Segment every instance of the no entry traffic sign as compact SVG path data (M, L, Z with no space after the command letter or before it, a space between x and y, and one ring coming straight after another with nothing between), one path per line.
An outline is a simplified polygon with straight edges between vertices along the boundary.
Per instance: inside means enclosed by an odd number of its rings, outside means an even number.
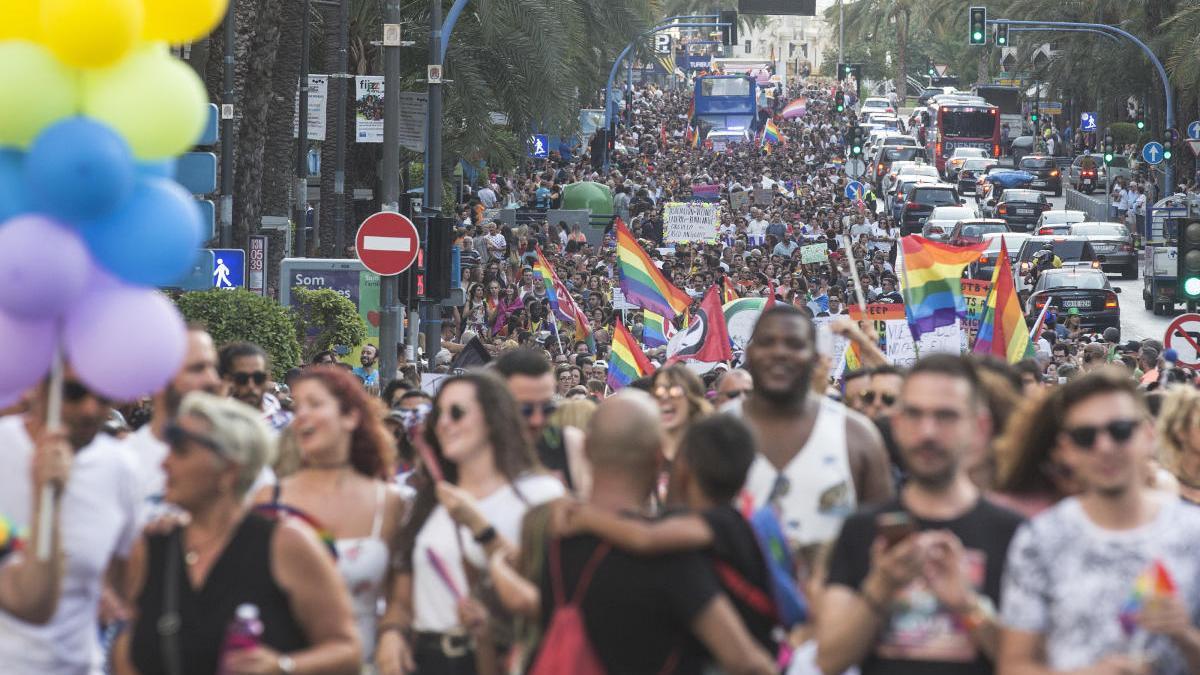
M1179 365L1194 368L1200 366L1200 314L1184 314L1172 321L1167 330L1163 341L1164 349L1173 349L1178 353L1177 361Z
M379 212L368 217L359 228L356 237L356 250L359 258L367 269L382 276L392 276L402 273L410 267L416 259L420 248L419 234L413 222L408 218L398 213L390 212Z

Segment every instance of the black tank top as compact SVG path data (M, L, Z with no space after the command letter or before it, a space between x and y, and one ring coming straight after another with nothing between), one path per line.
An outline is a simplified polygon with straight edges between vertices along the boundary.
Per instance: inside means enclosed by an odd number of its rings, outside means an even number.
M257 605L264 630L262 643L283 654L303 650L310 643L293 616L286 596L271 575L271 539L278 522L250 512L243 520L211 569L201 589L193 588L188 578L181 550L177 578L171 582L178 584L181 627L178 638L183 673L187 675L211 675L217 671L219 653L226 629L234 617L237 606L246 603ZM131 642L132 661L141 675L166 674L162 640L156 628L164 609L168 545L182 546L182 536L150 535L147 539L146 581L138 601L138 615Z

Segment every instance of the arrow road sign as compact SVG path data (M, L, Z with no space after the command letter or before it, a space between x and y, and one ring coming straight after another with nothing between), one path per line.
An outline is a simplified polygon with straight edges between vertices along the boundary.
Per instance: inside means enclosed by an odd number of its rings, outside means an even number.
M1150 164L1155 165L1161 163L1163 156L1163 146L1157 142L1152 141L1145 144L1141 153L1143 160Z
M1193 121L1188 125L1187 130L1187 134L1190 139L1200 140L1200 120L1196 121Z
M865 192L863 184L857 181L851 181L845 186L844 195L847 199L861 200Z
M402 273L410 267L416 259L420 246L419 234L411 220L401 214L390 212L379 212L367 218L359 228L356 238L356 253L367 269L382 276L392 276Z

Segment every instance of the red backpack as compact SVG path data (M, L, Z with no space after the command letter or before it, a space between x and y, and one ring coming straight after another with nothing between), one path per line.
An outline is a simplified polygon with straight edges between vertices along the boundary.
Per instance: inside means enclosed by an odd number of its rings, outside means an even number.
M549 546L549 568L554 596L554 611L542 640L541 649L528 675L560 675L564 673L576 675L605 675L605 670L588 637L580 604L594 574L599 565L611 548L606 542L598 545L585 567L568 603L566 599L561 561L561 539L552 537Z

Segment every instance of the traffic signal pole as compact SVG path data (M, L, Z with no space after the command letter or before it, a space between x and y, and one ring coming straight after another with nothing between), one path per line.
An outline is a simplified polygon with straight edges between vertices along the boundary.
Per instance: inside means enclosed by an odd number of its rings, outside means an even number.
M397 43L384 45L384 137L381 176L381 211L399 212L400 166L399 137L399 97L401 62L401 46ZM396 376L399 319L398 306L399 276L381 276L380 289L380 369L379 386L384 387ZM385 34L388 24L400 25L402 19L400 0L385 0L384 11Z

